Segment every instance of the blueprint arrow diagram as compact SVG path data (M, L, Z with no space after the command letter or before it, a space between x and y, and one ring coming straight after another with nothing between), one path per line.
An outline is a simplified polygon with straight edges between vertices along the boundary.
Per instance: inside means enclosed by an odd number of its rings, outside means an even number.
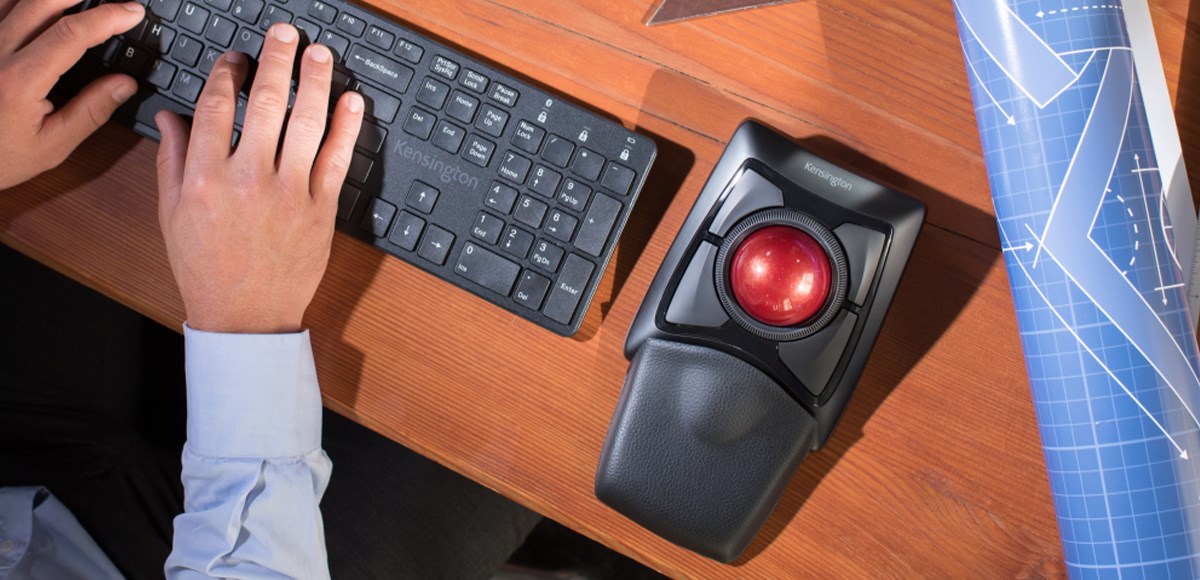
M1009 8L1007 2L972 0L961 2L955 0L955 4L963 21L987 53L1021 91L1031 98L1039 108L1043 107L1076 81L1078 76L1068 65Z
M1184 406L1195 423L1200 427L1200 422L1178 389L1200 389L1200 380L1186 355L1144 297L1117 268L1089 235L1117 161L1117 157L1124 141L1135 81L1132 54L1128 51L1109 51L1104 60L1106 67L1095 102L1049 217L1042 240L1042 248L1130 341L1154 369ZM1111 161L1106 172L1089 163L1074 163L1078 159ZM1181 275L1177 268L1173 270L1177 282Z

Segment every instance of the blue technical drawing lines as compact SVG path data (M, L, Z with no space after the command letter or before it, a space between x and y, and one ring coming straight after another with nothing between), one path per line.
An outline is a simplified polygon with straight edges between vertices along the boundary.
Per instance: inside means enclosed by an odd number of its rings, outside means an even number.
M1121 3L1072 0L954 0L960 34L1026 359L1068 570L1077 578L1200 577L1200 356L1188 313L1181 268L1172 235L1162 177L1158 172Z

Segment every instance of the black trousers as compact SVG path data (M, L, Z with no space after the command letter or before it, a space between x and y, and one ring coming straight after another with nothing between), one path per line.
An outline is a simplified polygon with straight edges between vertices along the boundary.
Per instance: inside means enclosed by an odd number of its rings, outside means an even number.
M171 546L173 517L182 511L181 453L185 435L185 396L182 337L0 245L0 486L44 485L60 498L124 574L131 578L159 578ZM326 410L323 445L336 467L322 503L331 572L335 578L486 578L514 552L541 517L403 447Z

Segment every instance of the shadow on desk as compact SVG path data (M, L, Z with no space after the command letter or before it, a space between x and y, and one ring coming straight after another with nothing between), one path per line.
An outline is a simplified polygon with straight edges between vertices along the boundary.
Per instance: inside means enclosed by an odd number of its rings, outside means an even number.
M926 204L930 211L864 373L835 432L824 448L809 455L793 477L788 489L759 534L735 565L744 564L768 547L793 520L807 499L839 461L864 434L864 426L893 390L939 340L963 310L1000 257L1000 251L990 243L966 237L938 225L967 214L971 220L990 221L990 216L927 185L911 179L899 172L874 161L827 137L816 137L799 141L801 146L842 166L917 198Z

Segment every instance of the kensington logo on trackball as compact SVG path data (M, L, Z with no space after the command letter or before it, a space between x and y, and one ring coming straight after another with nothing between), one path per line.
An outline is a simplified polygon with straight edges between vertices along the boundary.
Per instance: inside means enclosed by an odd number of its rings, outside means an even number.
M409 141L405 140L397 143L394 148L394 152L398 154L404 159L415 162L421 166L430 169L437 174L441 182L447 184L456 182L473 190L477 189L480 183L479 178L471 175L461 169L459 165L447 163L423 152L419 149L410 145Z
M804 169L808 172L817 176L823 180L827 181L832 187L846 189L844 190L851 191L853 187L852 183L816 165L810 161L806 161Z

